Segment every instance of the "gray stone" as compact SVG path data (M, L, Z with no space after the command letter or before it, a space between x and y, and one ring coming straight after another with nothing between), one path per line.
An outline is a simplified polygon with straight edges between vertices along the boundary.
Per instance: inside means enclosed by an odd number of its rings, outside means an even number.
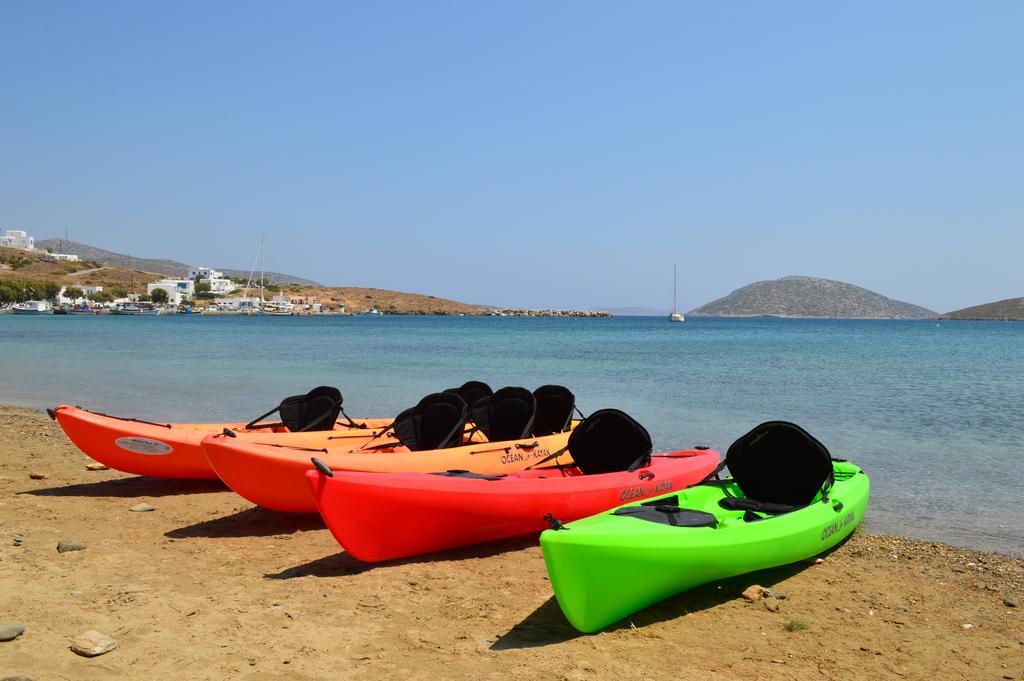
M1019 603L1017 599L1011 596L1007 596L1003 598L1003 602L1006 607L1015 608L1019 607Z
M129 510L133 512L147 512L154 511L155 507L147 503L142 502L133 506Z
M777 612L779 608L779 602L776 598L772 596L767 596L763 601L765 608L771 612Z
M106 465L99 463L89 463L85 465L86 469L90 471L97 471L108 470L108 467Z
M24 633L25 629L24 625L17 623L4 623L0 625L0 641L4 642L13 640L19 637Z
M79 655L86 657L95 657L109 652L117 647L117 642L113 639L95 630L89 630L81 634L74 639L70 647L72 651Z
M769 589L764 589L763 594L764 598L773 597L779 600L785 600L787 596L785 593Z
M57 551L60 553L70 552L83 550L87 547L85 544L77 540L67 539L69 540L60 540L57 545Z
M32 678L20 675L10 676L0 679L0 681L34 681Z
M50 475L40 472L34 471L29 473L29 478L33 480L43 480L47 479Z

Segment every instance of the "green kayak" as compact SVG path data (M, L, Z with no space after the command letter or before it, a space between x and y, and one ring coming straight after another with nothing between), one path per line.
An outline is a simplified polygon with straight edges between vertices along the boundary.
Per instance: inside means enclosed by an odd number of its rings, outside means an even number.
M703 583L807 559L835 546L852 533L868 507L869 479L859 467L841 460L833 460L824 446L796 425L777 421L760 425L731 446L719 470L728 465L732 479L715 479L677 493L629 505L545 531L540 538L545 562L558 603L570 623L582 632L594 632L645 607Z

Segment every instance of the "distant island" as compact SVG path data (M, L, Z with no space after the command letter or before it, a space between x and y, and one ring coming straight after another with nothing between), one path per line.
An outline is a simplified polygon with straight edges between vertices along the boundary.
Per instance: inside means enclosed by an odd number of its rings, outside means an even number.
M762 316L830 318L916 319L936 318L938 313L919 306L892 299L849 283L806 276L787 276L779 279L756 282L738 289L726 296L706 304L690 312L692 316L751 317Z
M1024 321L1024 297L1019 297L968 307L941 315L940 319L983 320L1006 321Z

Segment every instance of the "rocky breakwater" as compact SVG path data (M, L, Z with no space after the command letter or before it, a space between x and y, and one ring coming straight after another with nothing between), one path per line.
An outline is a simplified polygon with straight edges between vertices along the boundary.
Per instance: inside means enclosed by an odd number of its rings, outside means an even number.
M487 316L535 317L563 317L586 318L610 318L613 316L610 312L590 310L574 310L570 309L564 310L549 309L543 310L515 309L503 309L495 308L487 310L483 313Z

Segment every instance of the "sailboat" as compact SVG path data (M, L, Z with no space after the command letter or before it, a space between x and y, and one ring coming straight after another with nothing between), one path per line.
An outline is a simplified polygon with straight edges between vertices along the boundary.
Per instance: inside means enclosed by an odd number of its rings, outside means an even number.
M259 316L290 316L294 306L289 301L278 299L267 301L264 294L266 284L265 277L265 240L261 238L259 252L257 257L259 264L261 273L259 285L260 285L260 301L254 313ZM250 284L255 270L255 263L252 271L250 275Z
M677 311L677 268L674 264L673 273L673 304L672 311L668 318L670 322L684 322L684 317L683 313Z

